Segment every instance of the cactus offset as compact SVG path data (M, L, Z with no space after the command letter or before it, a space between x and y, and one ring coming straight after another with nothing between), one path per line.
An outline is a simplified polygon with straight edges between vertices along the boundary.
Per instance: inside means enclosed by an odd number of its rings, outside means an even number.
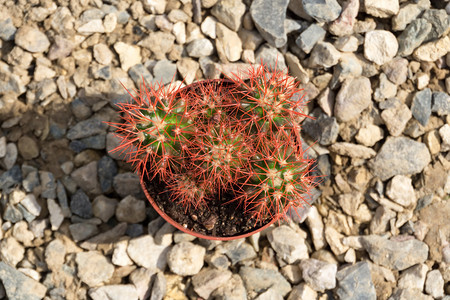
M302 111L303 101L297 97L300 91L294 79L282 72L271 70L264 66L249 68L245 81L238 74L224 80L205 80L181 89L166 89L161 87L143 86L133 103L119 104L125 123L111 124L116 127L121 143L117 149L127 152L129 161L134 163L141 176L148 173L166 182L171 192L171 200L181 203L188 211L190 207L207 206L210 199L226 192L233 192L236 200L256 220L262 221L283 216L289 206L301 206L306 202L304 197L316 183L310 173L313 161L304 157L301 143L299 122L306 117Z

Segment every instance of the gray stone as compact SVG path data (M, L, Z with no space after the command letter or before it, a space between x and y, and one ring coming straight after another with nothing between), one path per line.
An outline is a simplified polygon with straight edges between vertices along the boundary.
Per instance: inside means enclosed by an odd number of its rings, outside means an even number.
M74 47L73 42L68 39L67 39L60 35L58 35L54 37L54 42L52 46L50 48L48 55L48 59L52 60L65 58L66 57L70 55Z
M126 173L122 173L118 174L114 177L113 184L114 190L123 198L129 195L131 195L139 199L144 197L141 187L140 182L139 176L134 173L128 172Z
M3 262L14 267L20 262L24 259L25 249L14 237L8 237L0 241L0 257L3 264Z
M426 126L431 115L431 110L432 94L431 89L427 88L423 90L418 92L414 96L411 107L411 112L414 117L421 125Z
M209 39L205 38L200 38L202 39L196 39L189 43L186 47L186 51L187 51L189 56L192 57L198 58L211 55L214 51L214 47L212 43Z
M309 258L307 247L305 243L305 239L298 233L286 225L283 225L274 229L268 233L267 237L272 247L276 252L279 256L289 264L292 264L300 260Z
M241 278L238 274L233 274L231 278L226 283L215 290L211 295L214 299L221 300L231 299L240 300L247 300L247 294L243 282Z
M383 18L387 18L393 16L397 14L399 10L399 1L397 0L386 0L382 1L374 0L365 0L364 3L364 8L367 13L375 17Z
M385 99L395 97L397 93L397 86L389 80L385 74L381 73L379 77L379 84L375 91L373 95L374 100L379 101L384 101Z
M337 122L335 117L330 117L323 113L322 114L320 109L315 109L310 115L315 118L313 119L306 118L303 123L302 129L316 141L320 144L326 146L336 142L338 136L339 130L339 126Z
M239 274L243 281L246 288L247 292L253 292L260 293L271 287L276 289L281 295L286 296L290 292L291 288L289 283L278 271L267 269L262 269L244 266L240 268Z
M152 290L152 278L156 271L157 270L153 270L144 268L138 268L130 274L129 277L130 282L135 286L140 299L147 299L150 297Z
M5 172L3 172L0 176L0 188L4 193L8 193L10 192L12 187L21 183L22 179L22 173L20 167L16 165L14 165L14 166Z
M432 29L432 25L424 19L419 18L412 21L401 34L397 37L399 47L398 51L398 55L403 56L407 56L412 54L414 50L422 44Z
M177 79L177 71L176 64L175 64L168 60L158 60L153 69L154 78L154 82L160 82L163 84L167 84Z
M114 160L108 156L104 155L98 162L97 170L98 174L99 183L102 191L102 193L110 193L113 189L113 180L114 176L116 176L118 172L117 166Z
M258 295L258 297L254 299L257 300L282 300L284 299L282 295L279 294L279 292L272 288L269 288L269 289L262 293Z
M77 276L85 283L90 287L98 286L106 282L113 276L114 270L114 266L103 255L96 251L90 251L86 252L80 252L76 254L75 259L78 267L77 272Z
M328 22L333 21L338 18L341 12L342 8L336 0L302 0L303 8L306 13L313 18L318 22Z
M407 123L411 118L412 114L406 104L402 103L397 103L392 107L388 108L382 111L381 116L389 132L393 136L397 136L401 135L405 128Z
M119 300L123 299L132 300L139 300L138 294L134 285L128 284L118 284L116 285L108 285L96 288L89 289L89 296L94 300L106 300L104 299L113 300Z
M450 31L450 17L444 9L428 9L422 14L421 18L422 18L429 22L432 26L430 33L426 36L425 42L434 40L439 38L446 34Z
M21 201L20 203L32 214L35 216L39 216L40 212L41 212L41 207L37 201L36 200L36 196L35 198L34 194L27 194Z
M50 43L46 35L38 29L27 25L25 25L20 27L17 31L15 35L15 44L30 52L34 53L38 53L47 51L50 45Z
M94 216L99 218L100 219L105 223L107 223L110 218L115 214L116 207L118 203L117 199L109 198L103 195L98 195L94 200L92 204L92 209Z
M314 290L322 292L329 289L334 289L336 285L336 279L337 265L333 263L326 262L315 259L305 259L300 263L300 267L302 270L303 280L309 284Z
M307 28L307 29L303 31L295 41L298 46L306 53L310 53L313 48L316 44L318 42L323 40L326 34L326 31L320 26L314 23Z
M66 191L64 185L58 179L57 184L57 195L58 201L60 205L62 210L65 217L70 217L71 215L70 206L69 208L69 203Z
M7 170L11 169L15 164L17 160L18 156L18 151L17 147L15 143L8 143L6 146L6 153L4 159L3 157L3 162Z
M6 294L10 300L39 300L44 298L47 292L47 288L42 284L21 272L17 270L3 262L0 262L0 278L6 292Z
M231 278L232 274L229 270L220 270L209 268L205 268L197 274L192 277L192 284L195 292L201 297L205 299L208 299L211 293L219 287L226 284L227 281Z
M96 225L85 222L83 223L77 223L69 225L69 230L74 241L77 242L85 240L99 233L99 231Z
M80 189L78 189L75 194L74 193L71 197L70 206L71 212L85 219L91 218L93 215L92 210L92 206L88 196Z
M75 98L70 104L70 107L72 112L78 120L84 120L91 116L92 115L92 111L90 107L86 104L79 98Z
M100 120L93 118L76 123L77 124L68 130L67 134L67 138L71 140L80 139L100 134L106 134L106 130L109 126Z
M440 271L438 270L431 270L427 275L425 285L425 292L430 295L435 299L439 299L443 297L444 297L444 279Z
M394 83L398 85L399 85L405 82L407 78L408 66L408 60L405 59L400 57L396 57L382 66L383 71L386 75L389 80Z
M106 134L99 134L101 135L97 135L89 137L88 137L78 140L74 140L70 142L69 146L74 152L79 153L84 150L87 149L95 149L100 150L105 149L106 143Z
M384 181L396 175L412 175L420 172L428 165L431 160L430 154L425 144L413 140L405 137L389 137L383 145L374 159L369 162L369 165L374 175Z
M289 1L285 0L269 1L271 0L256 0L251 3L250 8L250 14L257 29L261 35L268 43L277 48L284 46L287 42L287 33L284 24L286 17L286 11Z
M426 8L427 7L421 6L423 5L412 3L410 3L405 5L400 8L398 14L393 17L392 20L392 29L396 31L401 31L405 30L406 26L409 24L421 14Z
M223 0L218 2L211 10L211 14L219 20L223 24L230 28L232 30L236 32L239 28L241 24L241 20L245 12L246 8L244 4L241 0Z
M73 171L71 175L72 178L75 182L87 195L91 196L95 196L101 193L100 184L98 180L97 169L97 161L93 161Z
M23 219L23 215L21 211L15 206L9 203L7 203L3 213L3 219L12 223L16 223L22 220Z
M336 103L334 109L334 113L338 121L344 122L349 121L354 118L360 115L360 113L370 105L372 96L371 98L372 91L370 81L367 77L359 77L357 78L350 78L345 80L340 89L336 97Z
M127 226L127 224L125 223L120 223L116 225L116 226L109 230L93 237L82 243L79 245L84 249L91 250L95 250L99 244L106 244L113 243L116 241L125 234Z
M404 289L416 289L423 290L427 273L429 269L426 264L418 264L403 271L399 277L398 282L398 287Z
M164 297L166 293L167 287L166 279L163 272L158 272L155 277L154 280L151 292L150 299L151 300L162 300Z
M131 195L129 195L122 199L119 203L116 208L115 215L116 215L116 219L120 222L134 223L138 223L144 221L146 217L145 202L142 200L137 199Z
M368 253L372 261L376 264L400 271L404 270L416 264L425 262L428 257L429 248L425 243L413 238L403 240L389 240L385 237L374 235L369 235L367 236L362 236L361 241L363 246Z
M225 254L229 259L230 260L232 265L234 265L242 261L249 260L255 258L257 255L253 247L249 244L244 242L240 242L240 243L235 244L235 247L231 247L226 250Z
M281 70L285 70L286 68L285 60L282 54L275 48L266 44L261 46L260 46L256 53L255 54L255 61L259 62L263 61L269 68L274 69L281 71Z
M350 266L345 267L339 270L336 275L336 278L338 282L338 287L336 293L340 299L347 299L352 300L367 299L367 300L371 299L376 300L376 292L375 287L372 281L369 265L367 262L363 261Z
M433 92L432 97L432 104L431 111L436 113L440 116L445 116L450 114L450 96L448 93L442 92Z
M424 300L432 300L434 299L430 296L422 293L421 290L417 289L396 289L392 294L389 300L407 300L411 299Z
M137 87L142 88L144 83L147 86L149 86L153 80L153 77L149 70L142 64L137 64L129 68L128 73L132 79L135 83Z
M137 237L138 237L144 234L144 226L141 224L128 224L126 232L126 236L127 235L132 238Z
M60 207L56 202L55 200L51 199L47 199L47 203L48 209L50 216L51 229L54 231L58 230L64 220L64 215L61 208Z
M182 242L175 245L167 254L167 262L171 271L176 274L183 276L189 276L197 274L202 268L204 263L205 248L194 244L190 242Z
M172 244L173 240L173 234L177 229L173 226L170 223L166 222L158 230L155 234L154 236L154 240L156 244L160 245L164 245L168 246Z
M96 65L92 65L91 68L91 72L93 73L93 77L96 79L100 79L109 80L112 78L112 69L110 65L106 66Z
M338 64L341 53L337 50L335 48L331 43L325 42L318 42L314 47L311 53L309 60L309 64L311 68L321 67L324 68L329 68Z
M14 36L17 30L17 29L12 23L12 22L11 18L8 18L1 21L0 22L0 39L4 40L5 41L10 41L14 39Z

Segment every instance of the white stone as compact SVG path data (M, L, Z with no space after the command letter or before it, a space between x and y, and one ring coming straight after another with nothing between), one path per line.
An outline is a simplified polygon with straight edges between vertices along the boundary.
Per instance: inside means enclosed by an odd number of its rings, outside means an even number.
M439 134L441 138L442 141L441 146L441 151L445 152L446 151L450 150L450 125L448 124L444 124L439 130Z
M128 241L126 239L115 243L112 258L112 263L117 266L126 266L131 265L134 263L133 262L129 257L127 253Z
M375 17L386 18L390 17L397 14L399 10L399 0L364 0L365 11L369 14Z
M217 36L216 43L216 48L219 53L222 52L225 56L228 61L233 62L237 61L240 59L242 51L242 43L237 33L231 30L220 23L216 23L216 32ZM220 53L219 56L220 58Z
M130 258L139 266L151 269L157 269L164 270L167 264L167 253L170 248L166 246L157 245L155 244L152 236L148 235L144 235L137 238L131 239L128 244L127 252Z
M23 246L14 238L13 237L9 237L5 239L3 239L0 243L0 257L2 261L14 267L24 258L25 250Z
M379 141L384 137L384 133L383 129L378 126L372 124L368 124L362 127L361 127L358 133L355 137L355 138L358 143L368 147L372 147L375 143Z
M47 199L47 203L48 209L50 216L51 229L54 231L58 230L64 220L64 215L61 208L56 202L54 199Z
M374 30L366 33L364 43L364 54L365 58L379 65L383 65L385 63L389 61L397 54L398 48L398 43L396 38L391 32L383 30Z
M111 14L107 14L104 19L103 22L104 29L106 33L110 33L113 32L117 25L117 17L115 13L109 13Z
M101 64L105 65L109 65L111 62L113 57L113 53L108 46L102 43L93 46L93 55L96 61Z
M175 37L177 43L181 45L183 45L186 41L186 28L185 23L181 22L178 22L173 25L172 32Z
M21 201L20 203L32 214L35 216L39 216L40 213L42 208L36 200L36 196L35 198L34 194L27 194Z
M205 248L194 244L190 242L182 242L177 244L168 252L167 256L167 260L170 270L174 273L183 276L189 276L197 274L203 266L204 262L204 256L206 252Z
M300 260L309 258L308 251L304 238L298 233L286 225L281 226L276 228L269 232L267 236L270 243L272 247L281 258L288 263L291 264Z
M212 39L215 39L216 37L216 26L217 20L213 17L208 15L202 23L200 28L203 33L204 34Z
M105 32L105 28L104 27L101 19L94 19L78 27L77 32L81 33L82 34L86 34L88 35L94 33L103 33Z
M395 175L388 184L386 190L386 194L390 199L399 204L405 207L408 207L416 202L416 198L414 190L411 179L403 175Z
M426 73L418 73L416 76L417 89L421 90L427 87L429 83L430 79L429 75Z
M81 281L85 283L90 287L94 287L100 285L105 282L109 280L112 276L114 272L114 266L103 255L98 252L94 251L87 252L80 252L76 254L75 260L77 264L78 268L77 274Z
M96 288L89 289L89 296L94 300L120 300L124 299L131 300L138 300L139 298L138 293L134 285L128 284L120 284L116 285L108 285Z
M438 270L431 270L427 275L425 285L425 292L430 295L435 299L441 299L444 295L444 280L442 275L440 271Z
M137 64L141 63L142 59L140 52L140 48L136 46L129 45L125 43L121 42L118 42L114 44L114 46L115 51L119 54L120 64L121 62L121 67L124 71L128 71L129 68Z
M438 40L430 42L420 46L413 52L413 56L416 60L429 62L433 62L445 55L450 51L450 39L448 35Z

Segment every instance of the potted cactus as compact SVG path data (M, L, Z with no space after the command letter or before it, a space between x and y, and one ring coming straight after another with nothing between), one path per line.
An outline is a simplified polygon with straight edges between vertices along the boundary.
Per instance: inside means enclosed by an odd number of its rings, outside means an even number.
M298 97L300 90L294 79L283 72L269 69L262 65L250 67L247 73L233 75L225 79L199 81L182 88L143 85L135 94L130 93L133 102L119 104L119 110L124 122L113 124L122 143L114 150L126 152L129 162L134 164L140 177L143 190L155 210L165 219L179 229L202 238L227 240L244 237L263 229L283 217L289 208L305 206L308 193L315 184L315 177L310 174L313 160L305 157L301 143L299 123L306 117L302 110L305 103Z

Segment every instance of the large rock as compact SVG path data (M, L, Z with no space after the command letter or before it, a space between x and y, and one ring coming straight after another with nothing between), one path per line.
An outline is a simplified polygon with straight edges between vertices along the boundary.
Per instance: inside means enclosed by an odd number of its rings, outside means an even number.
M42 284L21 272L15 269L4 262L0 262L0 279L5 290L6 294L10 300L39 300L44 298L48 289Z
M376 0L365 0L364 3L364 7L366 12L374 17L387 18L397 14L399 10L399 0L382 0L384 1Z
M375 176L379 177L383 181L388 179L396 175L412 175L420 172L431 162L431 156L425 144L413 140L405 137L389 137L383 145L374 159L369 162L369 166Z

